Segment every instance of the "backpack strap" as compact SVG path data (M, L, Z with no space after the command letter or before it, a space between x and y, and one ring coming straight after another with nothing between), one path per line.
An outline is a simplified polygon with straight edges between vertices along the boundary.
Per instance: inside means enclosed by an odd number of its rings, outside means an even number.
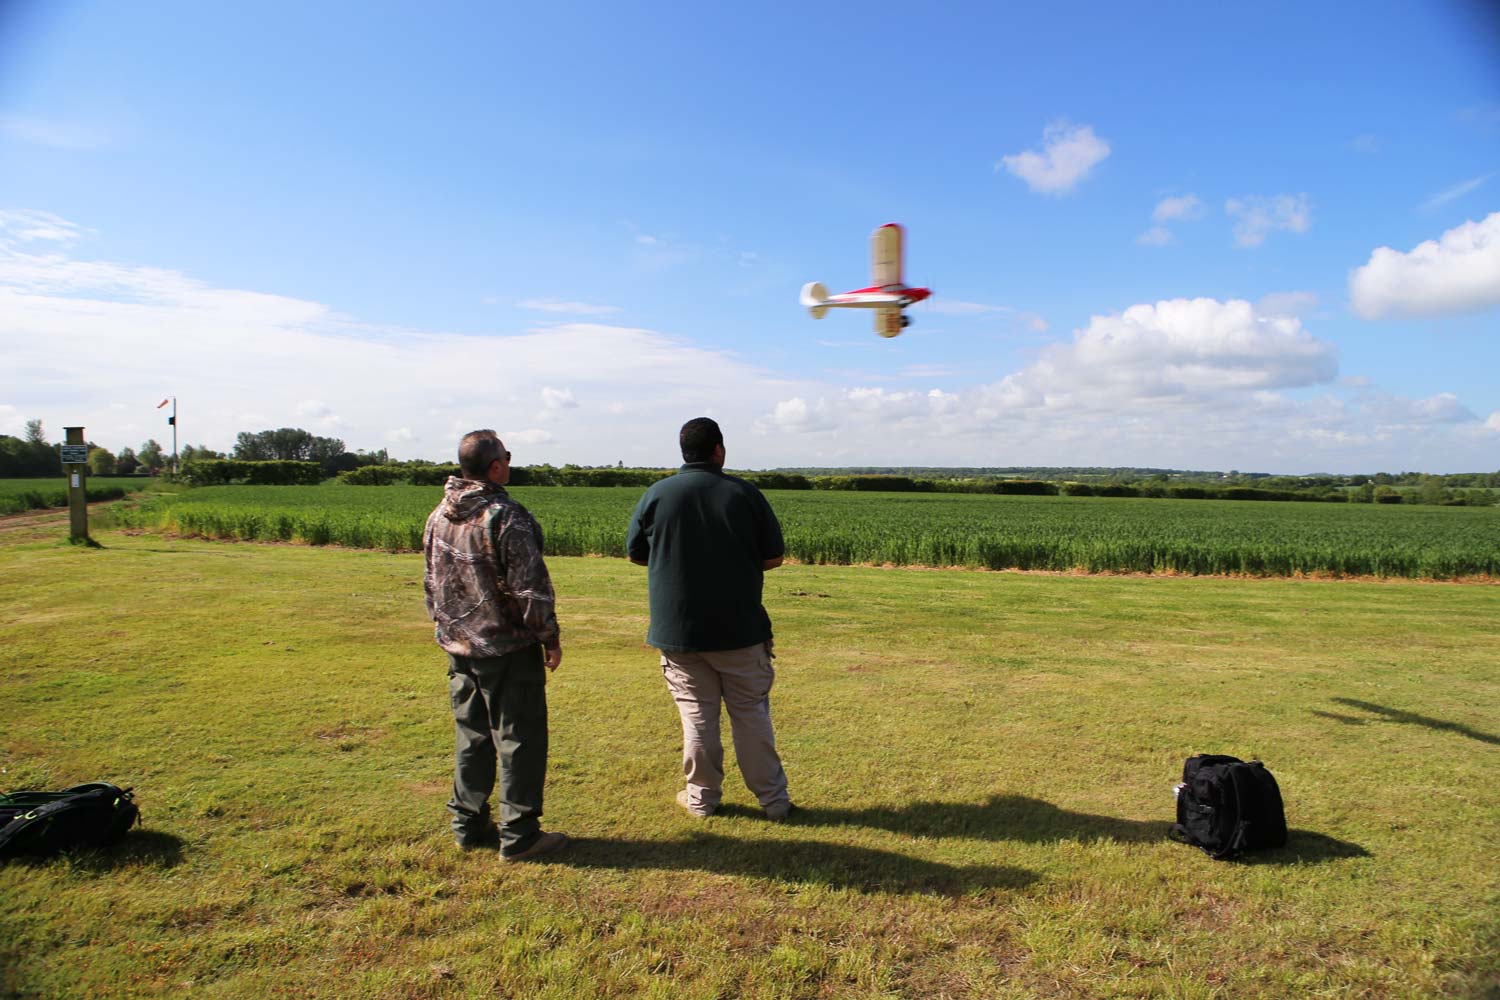
M1250 787L1251 777L1246 772L1248 766L1241 762L1226 767L1227 783L1232 790L1236 806L1236 823L1227 841L1222 848L1211 856L1219 860L1231 858L1243 850L1249 839L1251 822L1247 817L1253 814L1260 801L1259 790Z

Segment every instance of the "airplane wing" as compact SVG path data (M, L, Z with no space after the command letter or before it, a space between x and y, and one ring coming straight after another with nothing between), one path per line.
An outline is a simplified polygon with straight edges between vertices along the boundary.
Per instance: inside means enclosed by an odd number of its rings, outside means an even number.
M875 331L882 337L891 338L900 334L903 328L901 308L887 308L883 307L876 310L875 321Z
M903 243L903 234L901 226L893 222L879 227L871 235L872 269L871 286L903 285L902 271Z

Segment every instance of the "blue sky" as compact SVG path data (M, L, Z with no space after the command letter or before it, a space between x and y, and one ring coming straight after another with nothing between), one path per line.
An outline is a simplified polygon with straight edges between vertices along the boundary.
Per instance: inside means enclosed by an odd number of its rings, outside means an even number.
M1492 3L1047 5L1008 11L996 5L622 5L0 3L0 378L0 432L18 433L26 418L87 426L92 439L113 448L164 435L155 402L177 394L186 439L228 448L236 431L295 425L405 457L445 458L463 430L494 425L523 461L672 464L676 426L701 412L719 417L739 467L826 464L1142 465L1284 472L1497 469L1500 461L1500 18ZM862 312L813 321L796 305L800 284L817 278L836 291L866 283L868 231L892 219L908 227L907 278L936 290L902 338L881 341Z

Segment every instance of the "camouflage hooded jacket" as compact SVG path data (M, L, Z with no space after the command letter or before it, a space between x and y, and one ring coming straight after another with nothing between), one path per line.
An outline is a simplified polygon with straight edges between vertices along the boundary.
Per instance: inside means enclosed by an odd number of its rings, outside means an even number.
M445 498L428 518L422 542L426 560L425 585L427 611L436 624L436 641L445 651L459 656L495 657L539 642L548 648L559 644L553 587L542 556L543 536L537 521L502 488L487 482L450 477L445 484Z

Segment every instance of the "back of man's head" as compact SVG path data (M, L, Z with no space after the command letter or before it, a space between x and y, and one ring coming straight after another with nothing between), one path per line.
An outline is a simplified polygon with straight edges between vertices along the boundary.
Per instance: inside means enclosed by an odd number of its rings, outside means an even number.
M480 429L468 433L461 440L458 451L459 465L464 478L474 480L482 480L487 478L492 463L501 459L504 453L503 445L494 429Z
M723 438L719 426L712 418L700 417L688 421L682 426L679 436L679 442L684 463L699 463L713 460L715 446L723 446Z

